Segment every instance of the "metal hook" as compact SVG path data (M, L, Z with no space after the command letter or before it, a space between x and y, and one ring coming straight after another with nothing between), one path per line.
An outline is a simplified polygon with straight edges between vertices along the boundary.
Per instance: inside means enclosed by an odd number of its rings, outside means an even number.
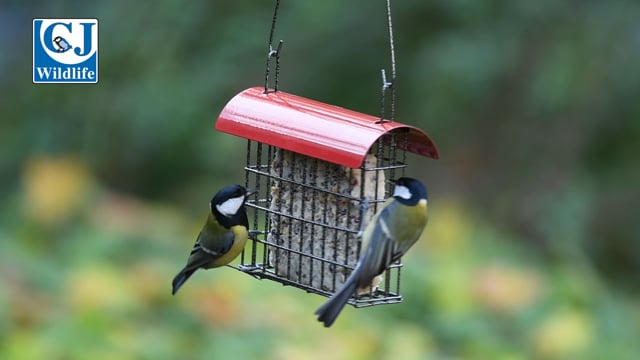
M396 97L395 92L396 70L395 49L394 45L393 28L390 0L386 0L387 19L389 39L391 63L391 80L387 81L385 69L381 69L382 75L381 104L381 114L380 119L375 123L383 123L389 121L385 119L385 114L386 90L391 88L391 104L390 119L391 121L395 120L395 107Z
M280 2L281 1L277 0L276 1L268 42L268 48L266 64L265 75L265 79L264 92L265 94L278 91L279 76L280 66L280 53L284 42L280 40L276 50L274 50L272 45ZM273 90L269 90L269 75L271 59L275 57L276 61L275 70L275 82Z
M376 123L376 124L380 124L385 122L389 122L390 120L385 119L385 110L386 90L388 89L392 89L393 87L393 79L391 82L387 81L385 69L381 69L382 80L381 97L380 103L381 109L381 114L380 118ZM393 119L393 114L391 118Z

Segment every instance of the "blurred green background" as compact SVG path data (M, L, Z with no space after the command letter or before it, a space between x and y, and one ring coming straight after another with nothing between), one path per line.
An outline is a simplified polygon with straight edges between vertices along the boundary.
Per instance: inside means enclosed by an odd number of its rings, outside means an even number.
M397 0L393 2L398 70L398 120L425 129L440 146L441 160L412 157L408 174L426 181L431 192L430 223L423 240L404 258L403 304L360 309L347 308L329 331L316 322L312 312L326 299L266 281L258 281L230 268L198 273L176 297L170 295L170 281L182 265L204 218L210 196L222 185L243 181L245 141L213 130L216 117L228 99L243 89L262 84L273 1L118 1L3 2L0 6L0 144L0 359L633 359L640 351L640 224L638 220L640 196L640 3L636 1ZM379 113L380 68L390 69L384 1L355 0L351 1L282 1L276 39L283 39L281 90L375 115ZM35 85L31 84L32 40L31 20L35 17L99 17L99 83L95 85Z

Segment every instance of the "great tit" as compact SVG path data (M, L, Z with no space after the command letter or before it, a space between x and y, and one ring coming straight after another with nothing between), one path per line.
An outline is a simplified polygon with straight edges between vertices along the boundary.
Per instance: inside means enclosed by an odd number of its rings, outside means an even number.
M428 199L426 187L419 181L412 178L403 177L396 180L393 194L376 214L363 232L360 256L355 268L341 288L315 312L319 321L324 323L324 327L330 327L350 298L355 294L358 289L368 287L376 276L380 275L392 264L401 258L418 239L426 227L427 221L427 205Z
M239 185L230 185L217 192L210 202L210 209L207 219L194 244L186 265L174 278L172 284L172 294L175 294L198 268L208 269L223 266L231 262L244 248L248 235L248 221L244 205L247 197L253 193Z

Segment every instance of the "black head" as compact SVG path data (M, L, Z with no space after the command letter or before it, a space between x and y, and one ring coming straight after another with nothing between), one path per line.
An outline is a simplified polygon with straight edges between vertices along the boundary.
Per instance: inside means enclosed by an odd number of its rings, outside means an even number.
M239 185L230 185L219 190L211 200L210 207L213 214L218 223L226 228L229 228L236 225L242 225L248 228L248 221L245 209L244 204L249 193L245 188Z
M394 188L393 197L401 203L409 206L413 206L417 205L419 201L423 199L428 200L427 190L425 186L419 181L415 179L406 177L402 177L397 180Z

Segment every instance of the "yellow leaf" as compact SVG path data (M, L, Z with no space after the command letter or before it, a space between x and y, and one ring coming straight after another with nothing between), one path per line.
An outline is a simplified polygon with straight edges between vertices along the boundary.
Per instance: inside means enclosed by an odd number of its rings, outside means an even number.
M514 267L503 264L490 264L479 269L475 272L473 284L473 293L478 302L491 310L506 313L511 313L526 307L535 302L540 297L542 280L538 274L530 270L519 269Z
M570 358L578 355L586 350L590 344L593 334L593 324L591 319L584 314L578 311L569 309L565 309L558 312L547 318L532 334L532 340L535 350L542 358L551 359L561 359Z
M33 157L27 161L23 171L23 184L25 196L25 205L29 214L38 222L49 225L57 224L67 219L79 209L86 197L91 180L88 171L82 162L75 156L68 155L59 157L47 156Z
M463 205L459 202L450 199L441 201L436 205L430 206L429 211L429 222L417 245L420 246L426 246L432 250L444 252L448 250L451 251L458 251L459 249L467 247L467 239L473 225L473 220L466 211Z
M125 283L125 275L103 266L93 266L89 267L82 267L76 268L73 274L68 277L66 297L72 307L75 311L116 309L130 306L134 303L132 295L122 290Z

